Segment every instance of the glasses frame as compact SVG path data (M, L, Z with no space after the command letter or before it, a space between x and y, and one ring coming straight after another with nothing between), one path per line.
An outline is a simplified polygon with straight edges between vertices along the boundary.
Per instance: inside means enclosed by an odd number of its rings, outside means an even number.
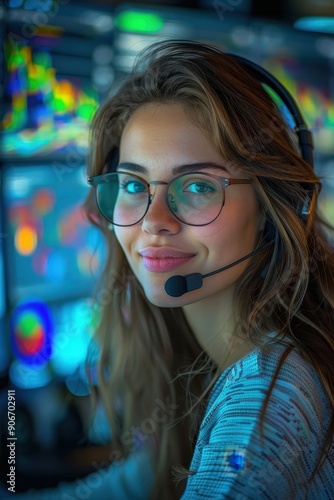
M210 222L203 224L192 224L184 221L177 216L171 207L168 198L168 190L170 185L177 179L191 174L194 175L203 175L212 178L220 183L222 191L225 192L225 190L228 186L240 184L250 184L252 183L251 179L239 179L222 177L214 174L201 171L186 172L173 177L169 182L156 180L148 183L145 179L131 172L123 171L116 171L94 176L89 176L87 179L87 183L94 188L96 204L103 217L110 223L119 227L130 227L137 224L143 220L146 215L151 204L154 196L151 192L151 186L158 185L166 185L165 194L165 200L168 208L175 218L184 224L197 227L209 225L216 220L219 216L225 203L225 196L222 197L222 204L216 217ZM116 174L123 174L130 175L140 180L146 187L149 194L148 199L147 206L143 215L137 222L130 224L117 224L106 217L102 211L98 202L97 187L107 178Z

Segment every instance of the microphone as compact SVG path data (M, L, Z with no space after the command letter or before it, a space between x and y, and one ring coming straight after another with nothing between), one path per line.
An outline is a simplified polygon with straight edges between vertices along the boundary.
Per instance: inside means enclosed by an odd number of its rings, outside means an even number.
M171 276L166 282L164 286L166 292L169 296L174 297L178 297L184 294L197 289L201 288L203 283L203 279L212 275L219 273L228 269L242 262L255 255L266 248L272 244L276 240L273 240L268 243L259 247L238 260L219 269L203 275L200 273L193 273L183 276L179 275Z

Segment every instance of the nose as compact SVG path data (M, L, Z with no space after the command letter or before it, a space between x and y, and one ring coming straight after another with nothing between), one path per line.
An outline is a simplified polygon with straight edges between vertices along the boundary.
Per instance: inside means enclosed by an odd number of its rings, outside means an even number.
M142 222L142 230L154 235L163 234L175 234L179 232L181 228L181 224L173 215L167 205L165 197L165 186L155 186L154 192L151 196L151 202L147 212Z

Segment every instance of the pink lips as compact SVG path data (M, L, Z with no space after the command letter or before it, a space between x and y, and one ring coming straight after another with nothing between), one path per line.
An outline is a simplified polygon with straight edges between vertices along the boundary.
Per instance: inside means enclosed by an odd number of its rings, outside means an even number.
M186 253L176 249L165 247L150 247L145 249L144 249L139 252L143 260L143 264L147 270L155 272L163 272L170 271L184 264L194 257L194 254Z

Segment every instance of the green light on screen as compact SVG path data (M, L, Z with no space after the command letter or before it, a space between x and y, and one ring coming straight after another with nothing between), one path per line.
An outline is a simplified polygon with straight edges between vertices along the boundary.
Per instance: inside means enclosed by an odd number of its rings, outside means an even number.
M128 11L119 14L116 19L116 25L119 30L124 31L144 33L154 33L159 31L164 27L164 23L160 16L150 12Z
M61 113L66 111L66 104L63 99L59 98L55 98L54 101L54 108L55 112Z
M38 321L35 315L30 313L26 314L25 314L21 320L20 325L20 330L21 336L26 337L30 337L33 333L38 327Z
M96 109L97 106L94 104L83 104L85 105L81 105L78 109L78 116L79 116L87 121L91 119L92 115Z

